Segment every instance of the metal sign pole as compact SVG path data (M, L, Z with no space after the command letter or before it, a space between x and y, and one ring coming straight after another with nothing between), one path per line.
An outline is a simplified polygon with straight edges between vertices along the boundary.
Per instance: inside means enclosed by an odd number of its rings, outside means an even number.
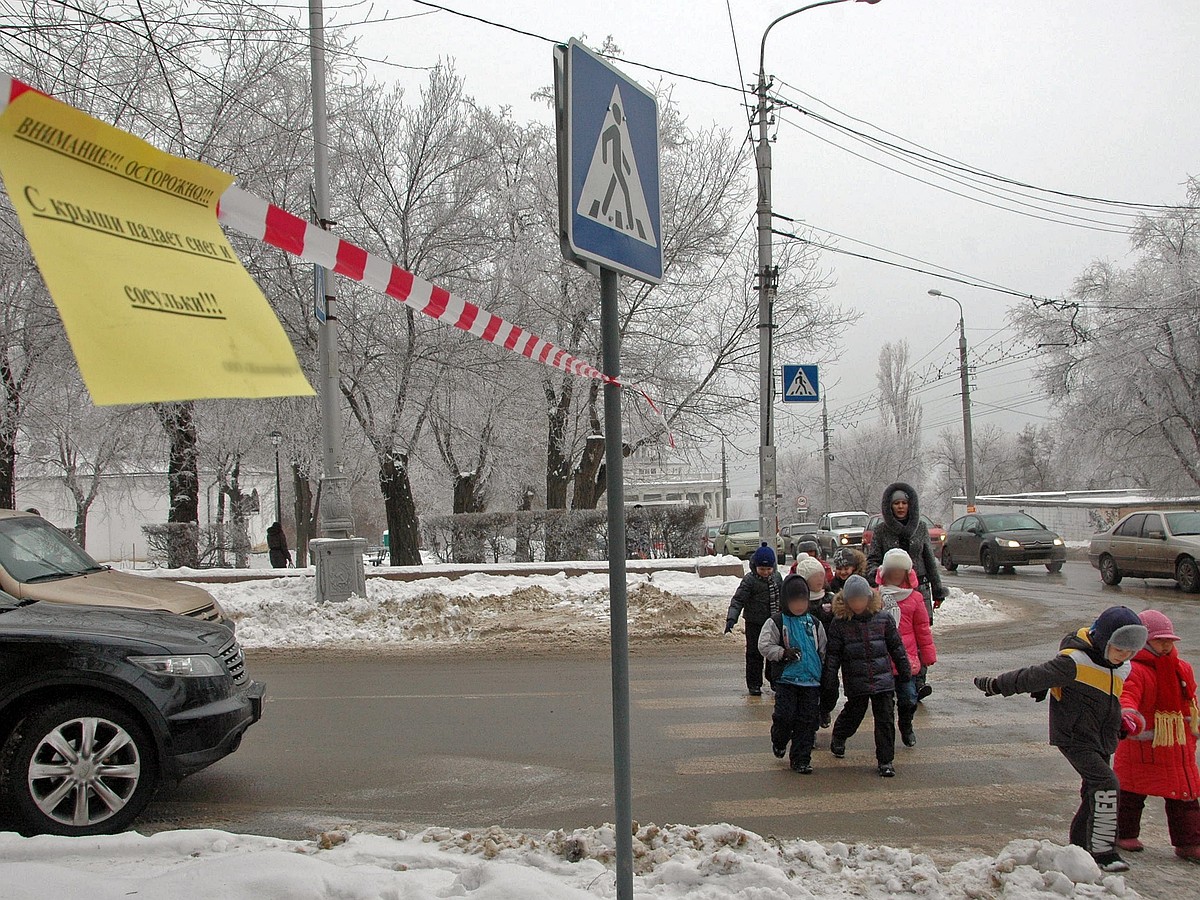
M574 39L569 44L557 47L554 56L560 214L560 242L564 258L600 274L602 358L603 373L611 379L604 386L614 765L614 817L616 849L616 892L618 900L633 900L633 836L628 635L623 467L624 451L620 384L619 273L653 285L661 282L663 272L657 102L653 93L636 83Z
M632 801L629 669L623 467L624 450L620 385L607 383L604 388L604 407L606 446L606 489L607 497L613 727L617 897L621 900L633 900ZM613 270L600 268L603 370L615 379L620 373L620 337L618 313L618 274Z

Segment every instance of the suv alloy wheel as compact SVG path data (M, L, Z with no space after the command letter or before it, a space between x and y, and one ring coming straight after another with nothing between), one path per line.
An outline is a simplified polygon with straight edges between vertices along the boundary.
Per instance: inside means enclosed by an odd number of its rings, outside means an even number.
M73 836L85 836L119 831L130 825L151 799L159 781L153 743L139 718L116 704L101 700L74 699L61 701L27 715L10 734L0 753L0 778L22 824L34 832Z

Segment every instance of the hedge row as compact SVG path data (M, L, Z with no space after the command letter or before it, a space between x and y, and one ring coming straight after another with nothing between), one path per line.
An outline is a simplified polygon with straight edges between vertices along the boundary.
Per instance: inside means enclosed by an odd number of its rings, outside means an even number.
M556 561L563 560L604 560L608 558L608 522L606 510L530 510L429 517L422 519L422 532L425 548L434 552L443 561L460 563ZM703 506L672 505L629 508L625 510L626 552L629 558L663 558L692 557L699 554L706 513Z

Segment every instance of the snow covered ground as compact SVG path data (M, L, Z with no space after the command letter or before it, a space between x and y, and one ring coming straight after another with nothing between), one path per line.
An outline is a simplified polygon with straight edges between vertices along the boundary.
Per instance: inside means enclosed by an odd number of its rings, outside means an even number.
M93 838L21 837L0 833L2 893L9 900L123 900L129 896L205 900L426 900L458 897L479 900L529 900L614 897L614 833L610 826L534 836L495 828L475 833L436 828L393 837L328 831L312 841L290 841L209 830L169 831L146 837L135 833ZM973 858L940 866L926 856L903 849L768 839L730 825L640 827L634 841L635 895L663 900L772 900L788 898L993 898L1138 897L1119 874L1103 876L1083 849L1024 839L1011 843L994 858Z
M201 586L212 593L237 622L239 639L246 648L280 647L303 648L336 645L410 646L483 641L574 643L607 639L609 610L607 574L498 575L474 573L461 578L436 577L408 583L369 577L366 597L322 605L315 602L312 577L300 576ZM628 574L629 629L633 640L681 640L720 635L729 600L740 582L737 576L700 577L693 572L662 571ZM936 615L935 632L960 625L984 623L1007 618L994 602L952 587L949 598Z

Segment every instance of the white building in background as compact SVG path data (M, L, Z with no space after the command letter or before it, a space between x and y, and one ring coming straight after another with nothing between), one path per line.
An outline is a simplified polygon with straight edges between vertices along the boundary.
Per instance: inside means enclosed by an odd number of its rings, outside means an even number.
M1105 530L1127 513L1143 509L1200 508L1200 496L1186 497L1155 497L1143 489L1122 489L1027 493L1007 495L981 496L976 497L976 512L986 514L1018 510L1028 514L1069 541L1087 541L1095 534ZM966 514L966 497L953 497L954 519Z
M147 545L142 526L166 523L169 508L167 475L163 473L137 473L102 477L100 490L89 512L87 523L87 552L99 561L113 564L146 562ZM65 529L73 528L75 523L75 502L60 477L18 474L15 505L20 509L35 508L51 523ZM256 547L264 543L267 528L275 519L275 473L251 472L243 469L240 474L240 488L247 494L258 493L258 512L250 514L248 524L251 547ZM219 500L219 485L212 473L200 472L200 527L216 524ZM226 521L229 516L229 505L226 499Z
M661 446L641 448L625 461L625 506L637 505L646 506L686 504L706 507L706 520L716 521L721 519L721 498L722 484L720 474L697 472L686 463L667 460Z

